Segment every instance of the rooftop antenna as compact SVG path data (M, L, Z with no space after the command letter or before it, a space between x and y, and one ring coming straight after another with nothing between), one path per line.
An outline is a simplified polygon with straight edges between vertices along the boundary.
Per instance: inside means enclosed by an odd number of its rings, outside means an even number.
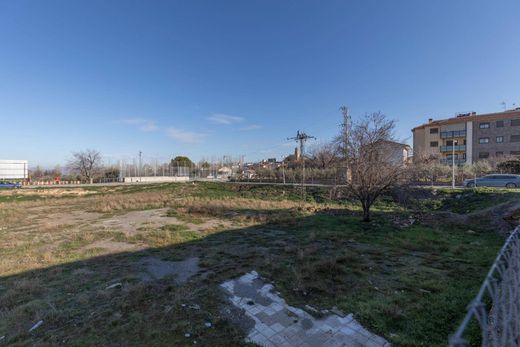
M505 101L502 101L501 104L502 105L504 112L507 108L507 105Z
M305 201L305 165L304 150L304 146L305 142L309 139L316 139L316 137L309 135L302 131L298 130L296 136L294 137L287 138L287 140L293 140L297 142L299 142L300 150L300 156L302 160L302 171L301 192L301 197L302 201Z

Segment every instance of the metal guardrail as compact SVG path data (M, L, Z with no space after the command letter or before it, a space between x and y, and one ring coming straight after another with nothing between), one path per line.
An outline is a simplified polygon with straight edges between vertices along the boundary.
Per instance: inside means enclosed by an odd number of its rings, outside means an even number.
M440 151L443 152L448 152L453 151L453 146L451 145L444 145L440 146ZM455 151L466 151L466 145L455 145Z
M465 137L466 135L466 130L459 130L455 131L440 132L440 137L443 139L457 137Z
M453 161L452 159L441 159L440 162L441 164L446 165L452 165ZM455 159L455 165L463 165L466 161L466 159Z
M481 346L486 347L520 347L520 225L511 234L501 249L483 283L477 296L468 307L466 315L455 333L450 339L449 347L461 347L469 345L464 336L470 322L476 319L481 333Z

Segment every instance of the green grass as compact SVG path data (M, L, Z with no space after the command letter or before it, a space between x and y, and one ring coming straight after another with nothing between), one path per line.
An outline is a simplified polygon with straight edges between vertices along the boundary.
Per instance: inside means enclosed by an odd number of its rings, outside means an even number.
M286 243L299 245L294 249L289 248L283 256L275 257L268 268L272 278L282 288L286 298L300 306L309 303L318 308L329 308L335 305L347 312L353 312L360 322L398 345L407 346L440 346L446 344L448 335L454 331L468 304L476 294L487 271L503 241L502 237L489 233L468 234L464 228L456 227L442 229L419 225L401 229L388 224L382 216L368 226L359 223L359 219L349 217L335 218L316 216L292 227L292 234L299 241Z
M443 192L447 196L443 202L441 209L451 211L457 213L468 213L487 208L496 206L496 205L507 202L520 199L520 192L516 190L489 188L479 188L469 189L454 193L448 192Z
M431 189L427 188L416 189L411 192L411 197L408 205L410 209L422 211L448 211L461 214L465 214L483 210L504 203L514 201L520 199L520 191L515 189L488 188L480 187L470 189L466 189L458 188L454 189L442 188L439 189L435 188ZM414 194L418 195L415 198Z

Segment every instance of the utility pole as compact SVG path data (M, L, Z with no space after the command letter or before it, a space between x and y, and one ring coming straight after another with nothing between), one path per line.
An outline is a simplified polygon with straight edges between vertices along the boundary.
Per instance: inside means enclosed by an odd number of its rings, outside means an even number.
M285 173L284 169L284 165L285 163L283 158L282 160L282 168L283 182L284 186L286 184Z
M452 145L452 189L455 189L455 147L458 142L455 140L453 140Z
M139 173L139 182L143 181L142 180L141 172L142 168L142 151L139 151L139 171L138 169Z
M305 142L309 139L317 139L313 136L309 135L302 131L301 133L298 129L296 136L295 137L287 138L287 140L294 140L299 143L300 149L300 155L302 162L302 174L301 193L301 197L302 201L305 201L305 165L304 150L304 146Z
M349 161L349 137L348 139L350 128L351 122L350 111L348 107L344 106L343 106L339 108L343 115L343 122L341 125L343 132L342 136L343 138L345 148L346 172L346 180L348 183L349 179L350 170Z

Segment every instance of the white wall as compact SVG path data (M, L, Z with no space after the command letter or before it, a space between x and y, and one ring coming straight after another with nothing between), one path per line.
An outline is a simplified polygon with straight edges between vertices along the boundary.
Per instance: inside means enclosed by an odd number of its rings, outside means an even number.
M466 124L466 162L468 163L472 163L473 161L473 147L473 126L472 121L468 121Z
M23 179L28 178L28 161L24 160L0 160L0 179Z
M185 182L189 181L189 177L185 176L181 177L169 176L144 176L142 177L125 177L124 180L125 183L134 182L152 183L169 182Z

